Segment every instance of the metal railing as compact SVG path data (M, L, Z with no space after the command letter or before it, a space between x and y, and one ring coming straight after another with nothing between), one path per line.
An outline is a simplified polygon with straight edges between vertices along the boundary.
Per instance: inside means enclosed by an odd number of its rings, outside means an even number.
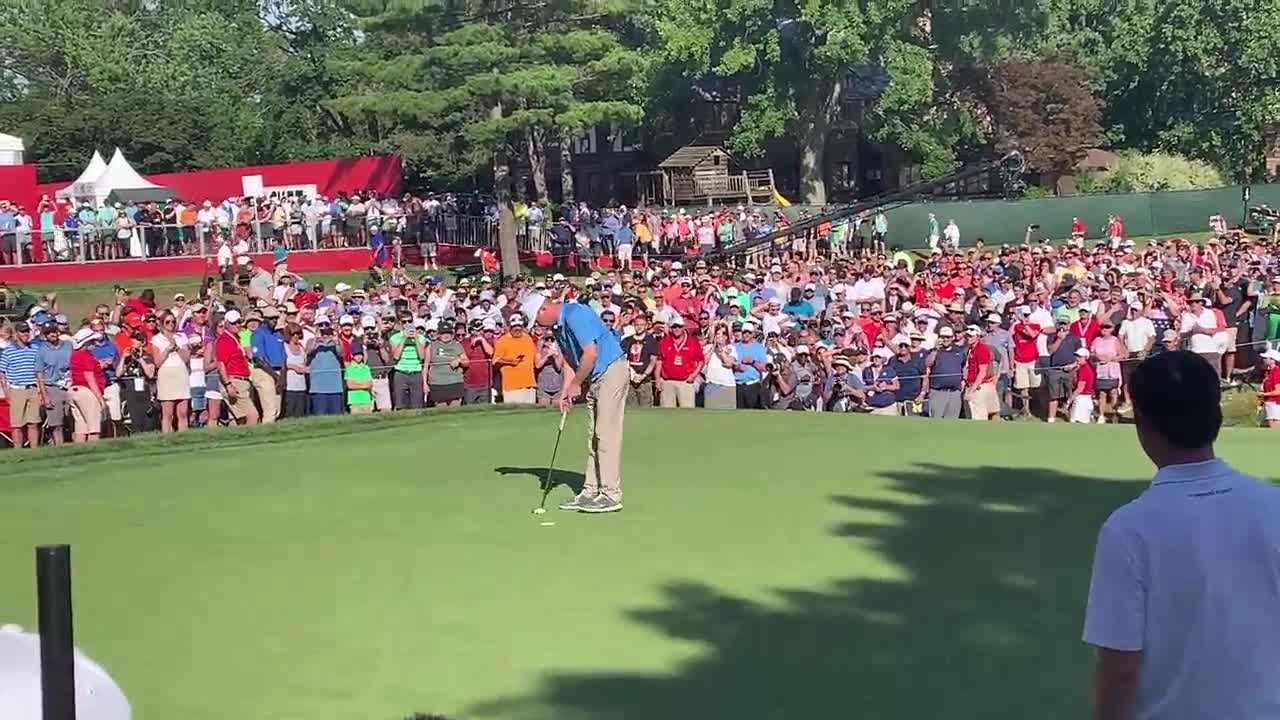
M223 240L239 252L268 253L281 243L290 251L320 251L366 247L376 251L381 247L420 246L426 255L431 246L498 247L498 225L490 216L447 213L380 215L375 219L362 216L296 218L279 225L267 220L236 223L196 223L192 224L121 222L106 227L93 223L17 230L0 235L0 262L16 266L32 264L102 262L183 257L216 257ZM517 245L523 252L545 252L549 246L544 228L517 223Z

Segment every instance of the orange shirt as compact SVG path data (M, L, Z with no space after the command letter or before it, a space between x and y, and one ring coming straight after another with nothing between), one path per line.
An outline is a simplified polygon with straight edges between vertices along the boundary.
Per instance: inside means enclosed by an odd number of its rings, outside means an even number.
M536 348L532 336L527 333L518 338L507 332L497 339L494 349L494 357L509 360L520 358L514 365L504 365L500 367L503 391L509 391L535 388L535 371Z

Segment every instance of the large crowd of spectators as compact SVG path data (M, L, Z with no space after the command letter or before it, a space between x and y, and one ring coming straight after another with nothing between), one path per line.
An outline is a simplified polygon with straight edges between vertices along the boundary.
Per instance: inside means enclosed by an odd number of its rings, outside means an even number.
M856 241L859 227L829 228L782 240L753 258L627 256L619 235L642 233L646 212L610 210L611 243L590 252L590 275L498 278L494 274L452 281L438 274L372 268L364 282L326 287L289 272L285 261L268 270L243 257L225 278L168 298L121 288L87 318L66 318L48 298L17 322L0 326L0 380L18 443L71 438L87 440L129 432L171 432L235 422L249 424L308 416L492 403L552 405L560 389L562 359L555 341L521 314L520 307L534 292L588 305L619 333L631 371L630 403L648 406L791 410L992 420L1031 417L1078 422L1115 422L1128 412L1127 377L1139 359L1181 347L1204 357L1227 384L1260 383L1259 404L1267 425L1280 423L1280 244L1227 230L1202 243L1167 238L1139 246L1114 232L1104 240L960 246L958 228L928 251L882 250L875 217L861 218L871 231ZM688 223L695 238L720 215L748 227L760 216L729 210L695 219L677 212L673 224ZM577 234L576 218L558 219Z

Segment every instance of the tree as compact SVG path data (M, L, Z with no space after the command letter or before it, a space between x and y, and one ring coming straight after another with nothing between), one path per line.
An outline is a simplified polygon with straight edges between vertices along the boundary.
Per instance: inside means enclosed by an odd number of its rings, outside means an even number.
M1226 184L1218 170L1205 162L1176 155L1161 153L1143 153L1136 151L1125 151L1120 153L1120 162L1111 170L1078 179L1077 184L1084 192L1120 193L1152 192L1217 188Z
M409 10L399 2L362 9L363 34L340 65L350 80L327 106L351 122L361 124L401 152L420 174L447 184L466 178L492 177L499 211L504 272L517 273L511 200L511 159L525 154L534 172L539 196L545 196L545 141L604 122L638 123L642 113L637 71L645 66L638 54L624 47L608 26L609 11L592 14L592 28L579 27L589 8L575 0L505 7L487 3L470 4L449 15L430 5Z
M984 105L994 130L996 149L1000 152L1016 149L1023 152L1029 165L1040 172L1046 187L1053 187L1059 177L1069 174L1088 149L1098 145L1102 136L1100 103L1091 90L1092 76L1088 70L1058 58L1013 58L1002 62L989 71L975 69L972 88Z

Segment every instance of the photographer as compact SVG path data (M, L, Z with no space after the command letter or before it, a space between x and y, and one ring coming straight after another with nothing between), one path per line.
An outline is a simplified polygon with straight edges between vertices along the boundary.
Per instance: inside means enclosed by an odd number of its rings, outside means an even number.
M145 350L146 342L145 336L140 330L129 331L129 344L126 351L122 354L116 369L116 375L120 384L122 398L130 423L131 433L148 432L156 429L156 409L152 400L151 383L157 371L150 354Z
M387 333L379 327L379 320L367 314L361 320L361 337L366 361L371 371L371 389L375 409L380 412L392 410L391 399L390 379L391 365L388 352Z
M861 409L866 396L864 384L861 377L853 372L853 363L844 356L838 356L832 360L832 373L827 379L823 393L824 405L829 412L855 412Z
M325 315L317 320L318 336L313 339L307 351L307 374L309 381L308 391L310 404L310 410L313 415L343 415L345 390L343 379L343 362L340 348L330 319Z
M821 371L811 355L809 348L803 344L796 348L794 359L791 364L791 373L793 380L794 389L791 402L788 409L797 410L815 410L821 399L820 389L822 385Z
M420 329L410 316L401 320L404 329L393 332L389 338L388 358L395 371L391 378L392 406L396 409L420 409L424 408L423 359L427 357L427 342Z

